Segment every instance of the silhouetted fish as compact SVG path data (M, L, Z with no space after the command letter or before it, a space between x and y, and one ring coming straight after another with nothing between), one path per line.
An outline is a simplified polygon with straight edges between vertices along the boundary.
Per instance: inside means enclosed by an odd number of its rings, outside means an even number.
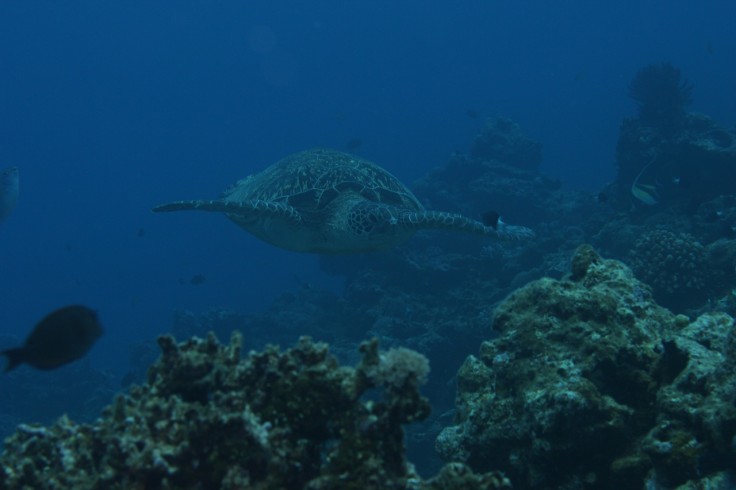
M479 116L479 115L478 111L470 109L466 111L466 115L471 118L473 119L477 119Z
M353 151L359 149L362 145L362 139L355 137L357 138L353 138L347 142L345 147L347 151Z
M197 274L193 276L192 276L189 282L193 285L199 285L203 284L206 280L206 276L202 274Z
M73 305L58 309L48 315L38 323L22 347L10 349L0 352L9 358L4 372L8 372L24 362L34 368L46 370L54 369L83 357L101 335L102 329L95 311L82 305Z
M0 223L11 213L15 206L18 198L19 190L19 176L17 167L11 167L0 172Z

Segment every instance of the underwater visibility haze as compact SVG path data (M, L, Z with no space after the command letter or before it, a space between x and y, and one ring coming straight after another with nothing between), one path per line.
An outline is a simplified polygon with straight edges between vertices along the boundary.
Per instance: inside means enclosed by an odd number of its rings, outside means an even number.
M0 349L10 358L0 382L0 436L7 437L0 459L0 488L470 488L736 488L736 332L736 69L735 6L731 1L516 2L97 2L0 2L0 246L3 250ZM210 213L152 213L201 209Z

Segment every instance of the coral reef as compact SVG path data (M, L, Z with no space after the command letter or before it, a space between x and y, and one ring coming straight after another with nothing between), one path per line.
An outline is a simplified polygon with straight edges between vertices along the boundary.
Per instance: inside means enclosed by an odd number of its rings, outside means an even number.
M636 100L639 107L639 117L623 120L616 151L618 174L611 191L614 206L621 210L628 209L632 202L639 204L631 195L632 184L644 185L653 196L647 203L679 213L691 213L701 204L733 192L731 184L736 178L736 129L723 129L707 116L686 112L685 108L690 103L692 86L681 80L680 71L667 62L657 65L650 65L640 70L630 85L630 95Z
M392 489L508 488L508 481L498 473L476 475L461 463L449 465L434 479L422 481L404 455L402 425L426 417L430 407L417 388L429 372L426 358L407 349L379 352L377 341L362 343L363 361L354 369L339 366L325 345L302 338L296 347L282 353L274 346L241 359L241 338L235 333L228 345L220 345L212 333L205 339L194 338L178 345L172 336L159 337L162 356L149 372L147 385L133 387L128 395L120 394L93 425L79 425L64 417L51 427L21 425L8 440L0 459L0 488L128 488ZM378 387L381 392L364 400L366 394Z
M731 240L736 239L736 194L729 195L721 195L700 205L692 219L693 225L693 233L697 234L701 241L708 243L717 241L723 239Z
M589 246L581 246L573 259L574 271L566 280L540 279L514 292L496 311L493 325L501 336L482 343L479 355L469 355L458 373L457 413L454 424L444 429L436 441L436 448L446 460L463 461L477 472L496 467L506 472L516 488L616 489L621 488L673 488L679 485L703 485L728 480L736 456L733 442L736 435L736 332L733 319L723 314L705 315L691 322L656 305L646 289L623 263L600 258Z
M677 233L661 227L646 232L636 241L630 255L629 262L637 277L653 288L655 298L659 304L675 310L700 305L707 296L709 286L716 273L709 267L706 250L693 236L687 233Z
M650 256L651 266L636 266L639 274L653 284L654 295L671 308L694 315L699 302L710 310L736 311L736 296L730 294L736 283L736 241L724 235L734 225L733 198L712 194L709 185L726 185L732 151L730 131L722 132L705 117L689 114L677 134L667 136L637 119L622 125L621 159L633 173L623 189L624 198L607 200L561 189L560 184L531 168L501 160L516 150L455 156L415 184L416 194L425 204L475 215L492 208L508 214L508 220L533 225L539 237L531 243L509 244L423 232L407 244L385 252L357 257L321 257L320 266L329 273L345 276L344 294L337 295L306 285L281 297L260 314L239 314L216 309L200 316L185 312L176 316L174 331L181 338L214 330L222 337L234 328L246 332L248 346L260 349L265 338L289 346L303 332L331 343L331 352L345 362L356 363L354 344L367 335L377 335L389 350L373 359L403 357L401 347L414 349L428 357L434 370L425 389L435 413L406 427L407 453L423 474L440 474L431 482L441 488L447 475L467 474L468 466L441 466L430 444L441 433L437 447L447 460L458 459L478 472L503 468L518 488L581 488L670 487L691 482L714 485L727 480L729 448L724 441L733 434L732 402L724 402L731 377L727 356L733 357L733 341L719 342L715 335L731 339L729 317L712 313L691 321L655 305L649 287L636 281L624 265L600 258L592 248L583 248L569 260L574 247L590 239L620 259ZM687 280L670 302L657 284L645 275L665 266L655 255L658 238L652 230L670 230L673 246L684 237L683 258L694 247L698 271L717 271L700 276L705 288L688 290ZM660 203L652 207L632 206L630 186L639 169L654 156L658 157L641 182L660 185ZM468 358L460 372L457 411L449 385L455 377L458 365L487 337L491 323L502 332L499 338L483 344L481 355ZM679 149L706 162L722 182L709 182L710 176L684 172L690 167ZM514 293L492 317L493 308L516 288L542 276L548 277ZM366 369L376 381L397 378L391 370ZM680 411L666 397L688 400ZM411 363L418 374L425 371L416 357ZM709 301L715 284L722 301ZM334 437L326 452L342 443ZM692 187L708 199L696 200ZM683 269L677 280L694 275ZM473 474L469 488L481 481ZM718 426L721 440L710 433ZM673 178L682 176L682 188ZM688 343L687 332L697 340ZM697 370L708 363L713 369Z
M518 222L521 218L526 226L534 226L536 231L539 224L559 219L563 216L571 222L589 214L592 198L572 191L562 190L560 182L532 170L519 167L501 160L489 160L455 153L446 165L434 169L425 176L414 183L413 190L426 207L435 208L439 206L465 213L470 216L478 216L489 210L498 211L508 222ZM454 240L445 240L450 244Z
M665 137L657 130L637 119L625 119L621 126L616 152L618 172L616 183L619 201L613 201L620 209L628 209L632 201L630 188L641 171L640 181L657 189L658 207L670 208L680 213L693 211L701 204L724 195L733 194L730 184L736 177L736 129L723 129L707 116L687 113L677 131Z

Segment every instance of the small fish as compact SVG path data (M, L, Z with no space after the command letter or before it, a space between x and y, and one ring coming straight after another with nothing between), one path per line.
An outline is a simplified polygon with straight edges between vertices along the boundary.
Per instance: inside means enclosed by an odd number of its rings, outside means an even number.
M199 285L203 284L206 280L206 276L202 274L197 274L193 276L192 276L189 282L193 285Z
M476 119L480 116L479 115L478 111L470 109L466 111L466 115L470 118L472 119Z
M17 167L11 167L0 172L0 224L10 214L16 205L19 193L19 175Z
M346 150L351 151L353 151L359 149L362 145L362 139L356 137L351 139L347 142L345 146Z
M650 206L658 203L658 197L657 190L656 186L652 185L644 184L633 185L631 191L633 196L643 203Z
M649 166L651 166L655 159L653 159L641 169L631 186L631 194L637 199L647 205L654 205L658 203L659 198L656 186L649 184L640 184L639 181L642 176Z
M141 228L138 229L137 234L136 234L138 238L141 238L145 236L145 229L141 227Z
M47 370L54 369L83 357L102 334L102 328L95 311L82 305L72 305L55 310L40 321L35 327L22 347L4 350L0 354L7 356L8 362L5 368L5 373L24 363L38 369Z

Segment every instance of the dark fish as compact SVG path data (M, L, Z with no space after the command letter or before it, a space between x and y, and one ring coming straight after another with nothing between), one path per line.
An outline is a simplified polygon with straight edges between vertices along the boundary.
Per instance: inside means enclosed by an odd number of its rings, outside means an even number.
M23 362L38 369L47 370L54 369L83 357L102 334L102 328L95 311L82 305L73 305L61 308L51 313L38 323L22 347L5 350L0 353L8 357L8 362L4 372L12 370Z
M474 110L470 109L472 110L467 110L466 113L467 116L473 119L477 119L479 116L479 115L478 111Z
M0 222L2 222L12 211L16 205L19 193L19 176L17 167L12 167L7 169L0 171Z
M494 230L497 229L498 224L500 220L500 216L497 212L493 211L488 211L482 214L482 220L484 225L493 228Z
M353 151L359 149L362 145L362 139L358 138L353 138L347 142L345 148L349 151Z
M598 202L602 204L608 202L608 195L603 191L602 191L598 193L596 197Z
M189 282L193 285L199 285L203 284L206 280L206 276L202 274L197 274L193 276L192 276Z
M139 228L137 232L137 237L141 238L145 236L145 229L143 228Z

